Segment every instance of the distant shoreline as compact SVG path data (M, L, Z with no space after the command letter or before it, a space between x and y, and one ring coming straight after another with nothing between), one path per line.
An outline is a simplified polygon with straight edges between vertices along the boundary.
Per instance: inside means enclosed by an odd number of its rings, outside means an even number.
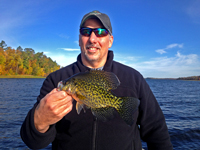
M0 78L46 78L41 76L25 75L0 75Z
M177 80L179 78L156 78L152 77L148 77L144 79L154 79L167 80Z
M164 80L189 80L196 81L200 81L200 76L192 76L190 77L186 77L172 78L160 78L148 77L144 79L149 79ZM46 78L42 76L27 75L0 75L0 78Z
M200 81L200 76L189 76L191 77L186 77L172 78L160 78L148 77L145 79L154 79L167 80L187 80L196 81Z

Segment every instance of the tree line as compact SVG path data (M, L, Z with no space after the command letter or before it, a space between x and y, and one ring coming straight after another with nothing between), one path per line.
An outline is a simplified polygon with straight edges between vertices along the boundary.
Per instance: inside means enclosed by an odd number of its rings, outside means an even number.
M191 76L189 77L179 77L178 80L200 80L200 76Z
M7 44L2 40L0 44L0 75L29 75L42 76L46 76L50 73L56 70L60 69L60 66L54 61L49 57L48 57L42 53L44 52L39 52L35 53L35 52L32 48L28 48L22 49L22 47L20 46L16 48L18 49L14 49L11 47L7 47Z

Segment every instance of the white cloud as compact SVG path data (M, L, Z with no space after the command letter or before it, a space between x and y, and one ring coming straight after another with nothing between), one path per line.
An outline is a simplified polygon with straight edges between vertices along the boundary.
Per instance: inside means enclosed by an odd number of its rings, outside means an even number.
M49 57L53 60L57 62L57 64L58 64L62 67L64 67L70 64L71 64L77 60L77 57L79 53L74 53L76 54L49 54L48 57Z
M65 39L69 39L69 36L62 33L63 34L59 34L58 36Z
M74 41L74 44L75 42L78 46L79 45L79 41Z
M80 51L80 49L67 48L59 48L64 50L67 51Z
M43 52L45 55L50 54L50 52Z
M166 50L178 47L179 48L183 48L183 44L179 44L175 43L173 44L167 45L165 48L161 49L154 50L158 53L161 54L167 53Z
M121 62L122 63L126 63L127 61L127 63L132 61L136 61L142 57L131 56L127 54L125 54L115 53L114 57L116 60Z
M169 49L177 47L182 48L183 48L183 44L179 44L176 43L168 45L165 49Z
M159 49L157 50L156 51L156 52L162 54L167 52L163 49Z
M196 54L194 54L184 55L179 52L178 52L172 57L160 57L152 58L148 60L144 61L140 61L140 59L132 61L124 61L123 59L119 60L121 59L117 60L125 64L132 67L139 71L144 77L148 77L167 78L172 78L183 77L187 76L200 75L200 59L198 55Z
M198 55L195 54L183 55L179 52L177 52L176 57L177 57L177 61L180 63L187 65L191 65L196 63L197 61L198 63L198 57L199 59Z

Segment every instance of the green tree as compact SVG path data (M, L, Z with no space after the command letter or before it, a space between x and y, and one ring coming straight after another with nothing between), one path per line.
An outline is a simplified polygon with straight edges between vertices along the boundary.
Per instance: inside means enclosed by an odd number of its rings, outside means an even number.
M5 43L6 42L2 40L0 44L0 47L4 49L6 48L3 48L7 46L7 44Z
M20 45L19 47L18 45L17 50L22 51L23 51L22 47Z

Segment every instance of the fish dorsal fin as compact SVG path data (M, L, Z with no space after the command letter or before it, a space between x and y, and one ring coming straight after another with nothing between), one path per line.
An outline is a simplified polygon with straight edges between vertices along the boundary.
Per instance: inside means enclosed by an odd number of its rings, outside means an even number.
M116 89L120 84L120 82L118 78L115 74L111 72L107 72L102 70L90 70L90 74L93 76L91 76L96 83L104 88L109 90L114 89Z

